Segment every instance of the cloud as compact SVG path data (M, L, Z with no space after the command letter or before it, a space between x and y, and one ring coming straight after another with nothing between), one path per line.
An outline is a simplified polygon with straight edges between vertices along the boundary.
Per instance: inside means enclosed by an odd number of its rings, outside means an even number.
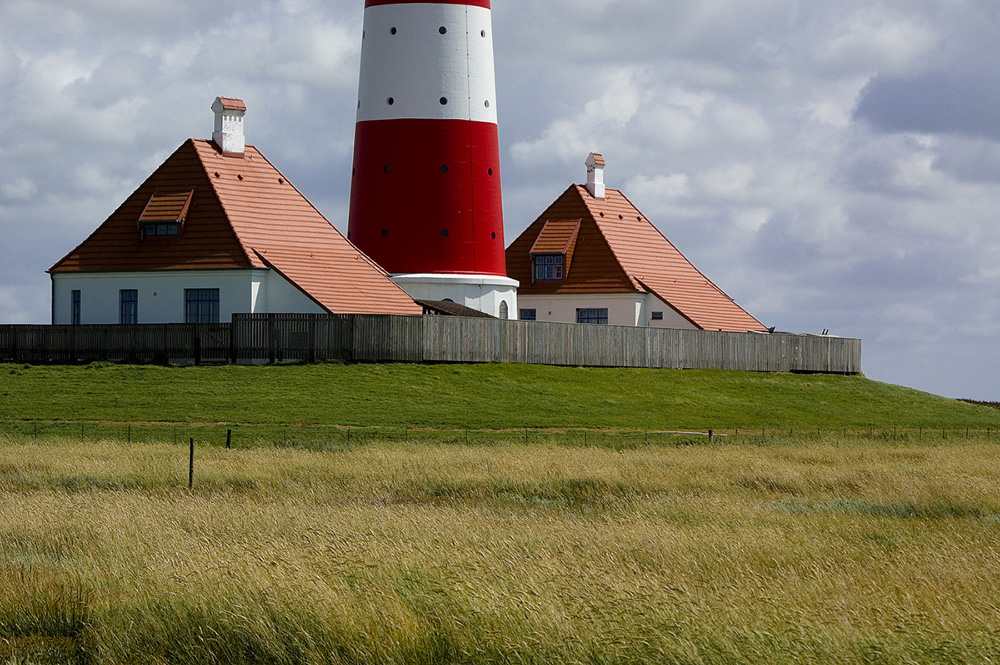
M1000 106L1000 77L985 78L953 73L934 72L912 77L877 76L866 86L856 110L855 117L869 122L879 130L889 132L951 133L973 137L986 137L1000 141L1000 125L997 121L997 110Z

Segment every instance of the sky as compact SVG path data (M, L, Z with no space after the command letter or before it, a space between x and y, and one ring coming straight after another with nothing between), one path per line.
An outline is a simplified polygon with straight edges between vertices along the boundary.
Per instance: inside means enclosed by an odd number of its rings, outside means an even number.
M1000 401L1000 17L997 0L541 0L493 0L493 12L506 238L508 244L573 182L586 182L584 162L591 151L604 153L607 186L619 188L696 266L763 323L787 331L861 337L865 376L952 397ZM210 105L218 95L245 99L247 142L256 145L336 227L346 230L364 0L0 0L0 323L48 323L51 316L48 268L82 241L188 137L210 138L214 123Z

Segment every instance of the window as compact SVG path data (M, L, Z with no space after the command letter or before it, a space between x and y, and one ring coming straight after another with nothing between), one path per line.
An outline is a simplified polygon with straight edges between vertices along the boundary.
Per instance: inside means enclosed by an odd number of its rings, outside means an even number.
M536 309L520 309L520 320L527 321L536 321Z
M501 301L499 309L499 318L502 320L507 320L509 317L509 313L508 306L506 301Z
M548 255L538 255L534 256L534 280L561 280L563 277L563 267L564 257L560 254L552 254Z
M185 289L185 323L219 323L219 289Z
M179 234L180 223L175 222L169 222L165 223L147 223L141 225L141 233L143 239L154 236L175 236Z
M577 308L577 323L596 324L608 325L608 308Z
M71 295L71 325L80 325L81 321L81 290L72 290Z
M138 324L138 319L137 313L138 305L138 291L133 289L125 290L120 290L120 324Z
M654 320L663 320L663 312L661 311L653 311L651 314L651 319Z

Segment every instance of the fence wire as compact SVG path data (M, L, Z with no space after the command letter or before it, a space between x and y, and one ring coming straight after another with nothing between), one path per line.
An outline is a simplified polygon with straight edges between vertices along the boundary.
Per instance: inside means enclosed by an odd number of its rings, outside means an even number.
M323 424L185 423L128 423L93 421L0 420L0 436L9 443L42 442L51 440L88 442L115 441L130 443L171 443L184 446L192 437L201 445L238 448L289 447L320 451L348 450L374 444L399 443L485 446L519 444L541 444L628 449L651 445L759 445L827 441L863 441L888 443L933 444L948 440L1000 441L998 430L965 428L904 428L882 427L812 429L791 427L699 428L684 427L652 430L637 428L550 428L528 427L513 429L407 426L363 426Z

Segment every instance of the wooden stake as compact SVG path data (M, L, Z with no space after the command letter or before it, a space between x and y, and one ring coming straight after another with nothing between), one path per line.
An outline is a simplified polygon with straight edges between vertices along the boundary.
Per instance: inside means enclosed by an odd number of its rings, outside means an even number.
M194 439L193 436L190 440L189 468L189 489L193 488L194 459Z

